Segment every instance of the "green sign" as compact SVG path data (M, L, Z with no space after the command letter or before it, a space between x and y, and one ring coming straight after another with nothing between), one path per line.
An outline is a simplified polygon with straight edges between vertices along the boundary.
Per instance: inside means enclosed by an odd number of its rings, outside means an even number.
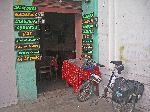
M82 39L82 43L93 43L93 39Z
M37 24L38 23L38 19L14 19L14 24Z
M83 24L82 27L82 29L90 29L94 28L94 25L92 24Z
M35 31L19 31L18 34L20 37L28 37L31 36L29 37L36 36L37 36L37 31L39 30Z
M84 19L90 19L94 17L94 12L89 14L85 14L81 17Z
M82 37L84 39L92 39L92 34L87 35L89 34L83 34Z
M26 50L22 51L18 51L18 55L37 55L41 52L38 50Z
M15 25L14 29L15 31L24 30L38 30L39 28L39 26L37 25Z
M32 17L38 17L38 13L36 12L14 12L14 17L20 17L18 18L22 17L26 18L30 17L34 18Z
M18 62L31 61L40 60L41 58L41 56L39 55L34 55L32 56L18 56L17 59Z
M84 34L94 34L94 30L92 29L83 29L82 32Z
M91 19L82 19L82 24L87 24L89 23L92 24L90 23L94 24L95 20L94 22L94 18L89 18Z
M19 43L39 43L39 38L16 38L15 40L16 44Z
M40 47L40 45L38 44L17 44L19 45L15 45L15 49L17 50L28 49L39 49Z
M37 11L39 9L35 6L31 6L19 5L15 5L14 7L13 5L13 10L16 11Z

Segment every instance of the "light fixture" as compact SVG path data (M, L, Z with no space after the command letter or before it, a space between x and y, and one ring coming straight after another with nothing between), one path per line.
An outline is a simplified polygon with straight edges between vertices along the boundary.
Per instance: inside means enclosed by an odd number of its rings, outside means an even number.
M85 0L85 3L87 3L91 2L91 0Z
M62 3L64 1L60 0L59 1L59 3Z

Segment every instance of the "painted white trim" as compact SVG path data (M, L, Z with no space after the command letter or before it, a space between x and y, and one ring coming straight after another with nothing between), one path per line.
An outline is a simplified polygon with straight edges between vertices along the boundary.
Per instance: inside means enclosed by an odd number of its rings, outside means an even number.
M108 32L109 36L108 34L109 40L109 66L111 67L112 64L110 64L110 61L115 60L115 7L114 9L115 5L114 7L115 3L115 0L109 0L108 3L108 14L109 28L109 32L108 30L109 34Z

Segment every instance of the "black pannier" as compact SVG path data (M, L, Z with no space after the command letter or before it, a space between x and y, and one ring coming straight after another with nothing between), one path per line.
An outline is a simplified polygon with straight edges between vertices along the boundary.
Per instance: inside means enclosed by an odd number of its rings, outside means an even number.
M128 80L124 79L126 78L120 77L116 79L114 85L112 89L113 91L112 96L112 100L115 102L120 104L121 103L128 103L130 99L129 97L131 96L135 89L134 85L132 84L128 84Z
M144 89L144 84L141 83L137 81L133 80L126 80L125 78L121 77L120 77L116 79L114 85L112 89L113 91L112 96L112 100L116 102L117 103L126 103L130 102L132 97L130 96L134 94L135 95L136 95L135 103L136 102L137 102L139 98L143 95Z
M137 81L133 80L127 80L128 85L133 87L134 85L134 92L136 95L135 103L136 102L137 102L140 97L141 99L142 94L143 96L144 88L144 84L141 83Z

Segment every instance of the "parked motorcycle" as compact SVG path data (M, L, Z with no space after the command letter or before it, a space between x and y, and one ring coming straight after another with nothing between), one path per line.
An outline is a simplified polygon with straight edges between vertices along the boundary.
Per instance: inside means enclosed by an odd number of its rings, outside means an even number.
M113 70L112 69L112 73L108 83L104 90L104 91L103 95L99 97L99 99L103 98L107 98L109 92L110 94L111 92L111 99L113 108L115 112L133 112L135 107L135 103L140 99L143 94L144 90L144 84L141 83L137 81L131 80L126 79L122 77L119 77L119 76L124 68L124 67L121 61L111 61L115 66ZM93 83L101 84L102 82L102 80L100 76L93 74L91 74L91 75L87 81L81 85L81 86L78 91L77 99L82 102L88 100L90 97L94 92L94 88L95 84ZM96 63L96 65L100 67L105 67L101 65Z

